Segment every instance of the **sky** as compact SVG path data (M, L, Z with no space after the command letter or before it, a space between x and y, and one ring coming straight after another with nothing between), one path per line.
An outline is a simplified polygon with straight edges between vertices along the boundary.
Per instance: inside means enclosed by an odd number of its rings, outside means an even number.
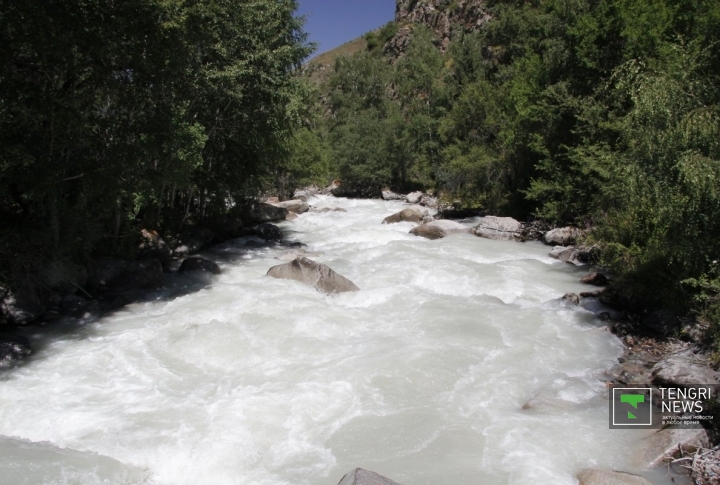
M299 6L298 15L306 15L304 30L309 34L309 41L318 43L317 49L311 57L334 48L381 26L394 19L395 7L395 0L298 0Z

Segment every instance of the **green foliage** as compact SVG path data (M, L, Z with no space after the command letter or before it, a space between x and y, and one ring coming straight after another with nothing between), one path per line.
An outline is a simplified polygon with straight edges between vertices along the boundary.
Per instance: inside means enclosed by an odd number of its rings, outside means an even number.
M82 258L98 248L119 247L120 240L138 224L169 227L185 222L190 214L199 218L214 210L224 210L228 199L237 199L257 191L273 172L275 164L287 154L287 141L299 119L291 108L303 94L292 73L309 52L293 0L240 2L228 0L199 1L165 0L109 2L104 0L74 1L49 0L45 2L0 2L0 160L0 215L3 220L1 273L32 248L34 259Z

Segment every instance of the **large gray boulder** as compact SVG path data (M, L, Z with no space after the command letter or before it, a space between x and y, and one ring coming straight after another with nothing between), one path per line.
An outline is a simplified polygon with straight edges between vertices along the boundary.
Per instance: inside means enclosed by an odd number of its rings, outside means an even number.
M454 221L446 220L436 220L414 228L409 233L429 239L439 239L452 234L470 234L470 229L462 224Z
M90 272L88 280L88 286L91 290L101 293L120 293L137 289L152 289L163 285L163 271L161 263L156 259L144 261L128 261L112 258L101 258L96 260L89 266Z
M679 457L681 448L687 453L693 453L699 448L710 448L710 440L707 432L703 429L688 429L666 428L657 431L645 439L641 454L641 458L644 464L649 467L655 467L666 464L674 458Z
M394 192L387 188L386 188L381 191L382 198L385 200L404 200L405 196L401 194L394 193Z
M280 228L273 224L267 223L263 223L258 225L254 227L254 233L259 237L266 240L273 241L283 241L283 234Z
M410 203L411 204L415 204L419 203L424 193L417 191L416 192L412 192L406 195L405 198L406 202Z
M516 240L520 235L523 225L518 221L509 217L488 216L480 218L478 225L471 232L477 236L495 240Z
M560 260L561 262L565 262L573 264L577 266L584 266L586 263L583 256L583 252L581 249L571 246L567 247L563 246L556 246L550 251L549 256L556 259Z
M654 385L665 387L685 387L700 384L720 384L720 375L710 367L705 359L701 356L694 353L692 349L682 351L668 355L654 366L652 370L652 381Z
M652 485L652 483L644 478L627 473L598 469L584 469L577 476L580 485Z
M289 200L281 202L273 203L274 206L286 209L297 214L303 213L309 210L310 206L304 201L298 199L296 200Z
M383 224L391 224L406 221L419 223L432 220L428 209L419 205L413 205L406 208L399 212L386 217L383 221Z
M338 274L329 267L325 265L311 260L303 256L299 256L289 263L279 265L272 267L268 270L267 275L275 278L296 280L313 287L320 291L330 294L352 291L358 291L359 289L355 284L343 276Z
M579 237L582 235L582 231L576 227L569 227L556 228L546 232L542 237L542 241L546 244L551 245L559 245L561 246L574 245Z
M400 485L399 483L382 476L376 473L366 470L360 468L356 468L342 478L338 485Z
M252 223L259 223L277 221L285 220L288 210L282 207L277 207L273 205L255 201L250 203L243 214L246 220Z

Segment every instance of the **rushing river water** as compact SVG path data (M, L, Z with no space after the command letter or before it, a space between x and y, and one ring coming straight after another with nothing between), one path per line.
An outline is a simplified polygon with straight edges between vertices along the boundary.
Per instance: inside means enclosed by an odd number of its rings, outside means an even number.
M200 290L178 294L190 281L177 278L148 302L133 304L95 322L58 324L34 338L40 352L23 367L0 375L0 483L98 483L335 485L344 473L358 466L376 471L406 485L441 484L576 484L575 473L588 466L631 470L628 451L637 445L643 433L607 429L607 404L601 372L614 364L622 351L619 341L602 328L590 312L558 301L564 293L587 290L577 281L583 272L549 258L543 244L490 241L466 234L430 241L407 234L413 224L381 225L382 218L403 208L400 202L312 198L317 207L344 207L348 212L307 213L281 225L288 241L304 242L312 256L356 283L362 291L329 296L296 282L263 276L290 248L280 246L254 247L245 240L232 241L204 254L220 263L225 273Z

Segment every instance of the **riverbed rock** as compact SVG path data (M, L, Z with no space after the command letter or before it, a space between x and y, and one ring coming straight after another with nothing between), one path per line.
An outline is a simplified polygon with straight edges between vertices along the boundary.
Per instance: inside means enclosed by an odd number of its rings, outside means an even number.
M577 266L583 266L592 261L595 256L591 249L580 247L577 248L573 246L556 246L550 251L549 256L558 260L576 265Z
M90 272L88 280L88 288L99 293L122 293L130 290L143 289L153 289L163 285L163 271L161 263L156 259L141 261L128 261L112 258L101 258L92 262L89 268Z
M569 302L575 305L578 305L580 301L580 297L577 294L573 293L566 293L561 299Z
M88 274L84 265L78 264L71 261L62 260L49 263L43 270L43 276L45 283L50 289L63 295L68 294L73 294L87 283Z
M428 194L423 194L420 198L418 202L419 205L427 207L433 209L437 209L439 206L439 200L435 197Z
M601 273L596 272L592 272L580 279L580 283L588 284L596 286L608 286L609 282L607 277Z
M20 336L14 336L0 339L0 370L10 369L17 366L20 361L28 357L33 353L27 338Z
M373 472L359 468L356 468L342 478L338 485L400 485L399 483Z
M404 200L405 196L401 194L394 193L393 191L388 188L386 188L381 191L383 200Z
M218 275L222 273L221 269L215 262L199 257L192 257L184 260L181 265L178 271L179 273L198 272L204 272Z
M273 205L256 201L249 202L244 210L243 215L247 222L254 224L268 222L285 220L288 210L282 207L277 207Z
M272 267L268 270L267 275L275 278L296 280L313 287L325 293L332 294L353 291L358 291L359 289L352 281L337 273L326 265L311 260L303 256L299 256L289 263L279 265Z
M641 457L643 464L649 467L656 467L665 464L674 458L679 458L681 453L680 449L687 453L693 453L699 448L710 448L710 440L707 432L703 429L687 429L663 428L644 439Z
M542 236L541 240L546 244L556 246L556 245L563 246L574 245L579 237L583 234L580 229L573 227L564 227L562 228L556 228L548 231Z
M622 472L597 469L586 469L578 473L577 477L579 481L579 485L653 485L647 479L631 474Z
M686 387L691 385L704 384L720 384L720 375L709 366L707 361L702 355L696 354L692 349L688 349L668 355L655 365L652 370L652 382L659 387Z
M427 208L419 205L413 205L406 208L399 212L386 217L383 221L383 224L391 224L405 221L418 223L431 221L432 219Z
M305 202L301 200L297 199L298 200L289 200L281 202L274 203L273 206L284 208L296 214L300 214L308 211L310 206Z
M406 202L410 203L411 204L417 204L421 199L424 193L417 191L416 192L412 192L406 195L405 198Z
M457 222L449 220L436 220L425 224L421 225L412 229L409 233L429 239L439 239L454 234L469 234L471 229Z
M496 240L516 240L519 236L522 229L522 223L510 217L505 217L488 216L480 218L478 225L473 229L472 233L480 237Z
M141 241L138 247L137 255L137 259L142 260L155 259L159 260L164 267L168 265L172 257L173 251L170 247L159 234L157 231L145 229L140 230Z
M279 227L273 224L268 223L264 223L258 225L254 227L254 233L259 237L266 240L271 241L282 241L283 237L282 232Z
M12 292L0 288L0 296L3 298L0 301L0 312L6 321L11 325L25 325L33 322L37 320L44 314L47 309L47 302L41 299L31 291L22 289L16 292Z

